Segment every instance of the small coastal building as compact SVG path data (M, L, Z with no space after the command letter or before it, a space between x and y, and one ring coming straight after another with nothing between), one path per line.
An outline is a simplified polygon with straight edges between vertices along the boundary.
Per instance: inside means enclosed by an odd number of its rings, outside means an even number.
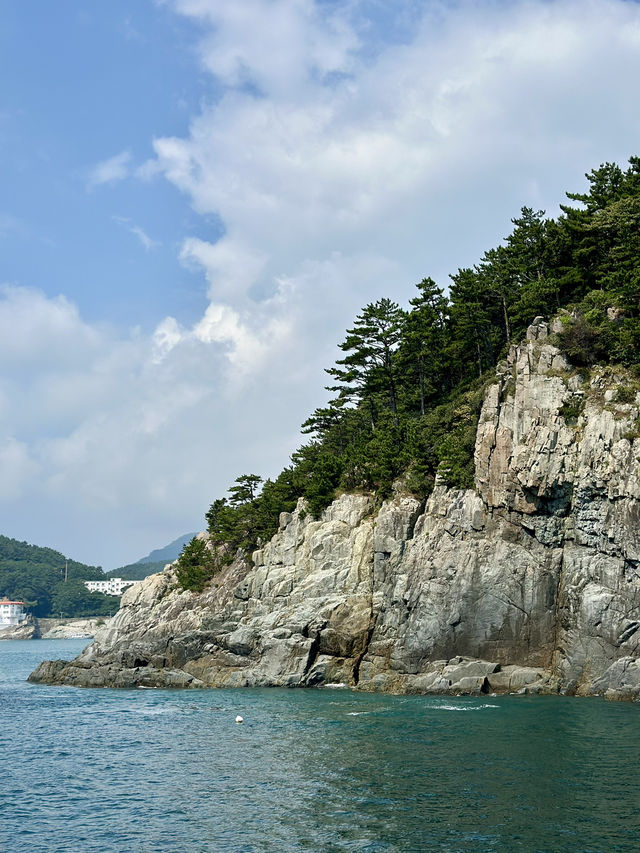
M97 581L83 581L84 584L90 592L98 592L109 595L121 596L124 589L140 581L117 578L109 578L109 579Z
M6 599L0 599L0 627L15 626L20 624L26 620L26 614L24 608L24 602L20 601L14 601Z

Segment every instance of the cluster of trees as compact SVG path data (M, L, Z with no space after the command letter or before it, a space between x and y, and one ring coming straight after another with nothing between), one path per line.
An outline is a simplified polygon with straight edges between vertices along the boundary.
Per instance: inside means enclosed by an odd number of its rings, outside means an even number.
M247 552L275 532L279 512L293 508L298 497L306 498L309 511L316 517L340 490L364 489L385 498L397 476L404 475L407 487L421 495L428 495L437 474L450 486L473 487L473 447L484 384L511 343L520 339L535 316L551 317L561 309L570 309L574 318L557 340L576 365L613 362L638 370L640 347L640 157L631 157L627 170L609 162L587 174L588 193L569 193L558 219L545 218L545 212L523 207L504 243L486 252L476 266L455 272L447 295L430 277L421 281L407 311L387 297L364 307L340 346L344 356L327 369L334 397L305 421L301 431L310 437L277 479L263 482L255 475L242 475L229 490L229 497L216 500L206 516L214 549L188 545L180 559L179 579L187 588L198 589L240 548Z
M82 617L113 616L119 608L120 597L96 592L90 592L85 586L82 579L74 578L65 582L57 583L51 592L51 601L48 615L55 617Z
M261 477L253 474L240 476L228 491L229 497L215 500L206 515L207 524L210 537L208 545L196 536L184 547L178 561L177 580L184 589L201 590L212 576L223 566L231 562L239 548L248 554L262 542L268 540L276 530L280 512L294 510L302 485L294 476L294 468L286 468L276 479L263 481Z
M151 561L142 563L138 562L131 564L127 564L118 568L103 574L100 579L119 578L123 578L131 580L141 580L152 574L162 571L167 563L173 561L178 554L174 554L172 558L164 560Z
M100 567L90 566L68 559L56 550L36 546L0 535L0 595L11 599L24 601L27 607L36 617L57 616L69 617L100 616L112 615L118 608L118 598L88 591L81 581L105 579Z

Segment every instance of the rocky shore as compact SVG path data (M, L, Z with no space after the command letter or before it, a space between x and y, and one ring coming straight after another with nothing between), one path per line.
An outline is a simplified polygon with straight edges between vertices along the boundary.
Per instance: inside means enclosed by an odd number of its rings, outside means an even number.
M339 682L365 690L405 693L556 692L632 700L640 695L640 395L631 377L608 368L574 369L549 341L549 326L536 320L522 345L513 347L487 392L475 444L476 489L461 491L437 485L426 504L401 489L378 509L370 495L341 495L317 521L306 515L302 502L293 514L282 513L278 533L249 561L237 559L201 594L177 590L171 566L125 592L119 612L76 660L43 662L29 680L85 686L169 686L173 687L308 686Z
M25 622L14 626L8 626L0 628L0 640L16 640L35 639L38 635L37 623L32 618L28 618Z
M95 617L96 618L74 619L38 619L37 622L41 639L58 639L93 638L98 630L109 622L105 618Z
M10 626L0 630L0 640L49 639L67 639L84 637L89 639L94 637L98 629L106 624L105 618L68 619L43 618L37 619L30 617L27 621L17 626Z

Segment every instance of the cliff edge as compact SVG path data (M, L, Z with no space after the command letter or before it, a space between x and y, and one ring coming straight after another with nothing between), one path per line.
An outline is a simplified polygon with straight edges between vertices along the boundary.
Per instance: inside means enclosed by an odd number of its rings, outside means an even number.
M94 642L74 661L43 662L30 677L30 681L88 686L305 686L337 683L390 692L560 692L636 699L640 692L640 392L627 373L610 368L574 369L549 339L550 327L538 318L529 328L526 342L512 349L485 396L475 447L476 490L453 490L437 484L426 504L400 490L377 511L371 496L347 494L332 503L317 522L305 513L302 501L294 513L282 513L278 533L248 562L238 558L200 594L176 589L172 566L124 592L119 613L97 633Z

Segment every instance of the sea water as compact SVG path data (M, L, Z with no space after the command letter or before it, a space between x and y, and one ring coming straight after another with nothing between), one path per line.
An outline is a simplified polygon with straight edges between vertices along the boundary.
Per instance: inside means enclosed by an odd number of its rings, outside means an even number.
M87 853L182 853L283 853L347 851L536 851L586 853L640 850L640 705L557 697L396 697L336 689L293 690L267 689L186 691L85 689L31 685L24 680L41 659L76 656L86 640L0 642L0 738L3 769L0 784L0 851Z

